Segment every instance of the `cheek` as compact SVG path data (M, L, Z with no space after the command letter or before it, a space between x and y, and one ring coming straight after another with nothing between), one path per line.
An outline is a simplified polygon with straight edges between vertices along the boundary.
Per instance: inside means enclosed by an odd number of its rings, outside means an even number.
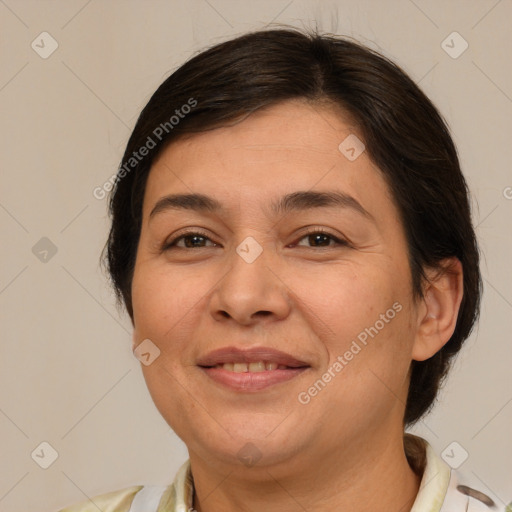
M373 397L382 396L380 391L387 393L386 386L398 393L402 393L402 386L410 364L413 336L411 321L410 284L408 266L388 268L389 264L381 262L377 265L353 266L323 273L320 269L316 275L310 273L296 280L298 295L303 298L313 312L319 334L323 330L322 341L328 353L328 360L324 360L323 372L330 370L339 386L333 385L333 392L341 394L343 400L353 397L367 397L373 402ZM352 406L359 407L357 400ZM347 396L347 389L352 390ZM332 378L326 374L326 379Z
M163 344L168 340L186 336L184 329L190 323L201 300L206 294L211 285L204 272L185 271L178 268L172 270L168 267L164 269L148 264L140 266L135 270L132 290L135 330L138 339L144 337L153 338Z
M211 285L206 278L204 272L186 271L177 268L171 269L150 262L136 267L132 288L134 314L135 336L138 344L145 339L150 339L160 350L160 356L150 365L141 367L148 390L158 410L176 432L180 433L186 428L182 424L184 420L183 411L191 411L195 406L188 391L189 385L188 380L189 370L187 362L190 358L190 340L194 338L194 326L198 326L198 317L202 299Z
M294 278L292 287L298 298L314 312L319 324L324 324L328 329L331 338L341 342L355 337L366 329L372 327L377 321L381 327L380 315L389 311L386 321L390 317L394 318L396 312L392 307L395 302L402 303L406 295L407 287L401 282L406 276L397 275L396 268L393 272L376 265L360 265L351 264L328 269L320 267L314 271L301 273Z

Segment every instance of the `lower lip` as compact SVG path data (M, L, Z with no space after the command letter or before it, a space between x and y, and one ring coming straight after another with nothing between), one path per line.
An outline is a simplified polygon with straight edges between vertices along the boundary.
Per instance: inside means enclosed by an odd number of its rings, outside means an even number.
M296 377L306 370L307 367L300 368L280 369L258 372L235 372L226 370L222 368L208 368L202 367L201 369L213 380L230 388L235 390L248 392L259 391L280 383L288 381Z

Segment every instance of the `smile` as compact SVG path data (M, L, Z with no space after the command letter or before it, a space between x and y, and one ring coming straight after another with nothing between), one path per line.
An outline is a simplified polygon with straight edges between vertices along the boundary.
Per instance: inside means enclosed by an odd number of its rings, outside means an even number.
M255 373L267 371L281 370L291 368L285 365L281 365L274 362L264 361L258 361L260 362L243 363L245 362L237 363L229 363L217 364L214 368L221 368L227 371L238 373L248 372Z
M293 379L309 368L309 364L288 354L270 347L261 347L241 348L232 346L215 350L198 359L197 365L209 378L218 383L233 390L247 392L256 392Z
M297 377L310 367L306 367L294 368L288 367L269 369L259 369L253 372L249 367L255 365L260 365L260 363L253 363L249 364L243 363L228 363L211 367L199 367L209 378L218 383L233 390L240 392L258 392L275 385L289 381ZM275 362L270 364L275 367ZM226 370L225 366L229 367Z

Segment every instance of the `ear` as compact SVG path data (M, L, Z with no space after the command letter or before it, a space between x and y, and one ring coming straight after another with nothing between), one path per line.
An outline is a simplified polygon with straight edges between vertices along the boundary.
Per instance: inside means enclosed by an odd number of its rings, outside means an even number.
M458 258L454 257L441 261L441 269L432 270L427 272L428 281L424 289L424 296L418 308L418 325L412 353L412 360L422 361L431 357L441 349L450 339L455 329L459 310L463 295L463 271L461 262Z

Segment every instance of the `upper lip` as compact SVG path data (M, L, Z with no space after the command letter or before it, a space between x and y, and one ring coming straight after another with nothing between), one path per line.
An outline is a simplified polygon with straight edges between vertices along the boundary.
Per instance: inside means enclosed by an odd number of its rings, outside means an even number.
M301 367L309 366L306 362L299 360L284 352L268 347L255 347L247 349L242 349L235 347L227 347L215 350L208 353L204 356L199 358L198 362L198 366L208 367L215 366L219 364L230 363L247 363L263 361L277 363L277 364L296 368Z

